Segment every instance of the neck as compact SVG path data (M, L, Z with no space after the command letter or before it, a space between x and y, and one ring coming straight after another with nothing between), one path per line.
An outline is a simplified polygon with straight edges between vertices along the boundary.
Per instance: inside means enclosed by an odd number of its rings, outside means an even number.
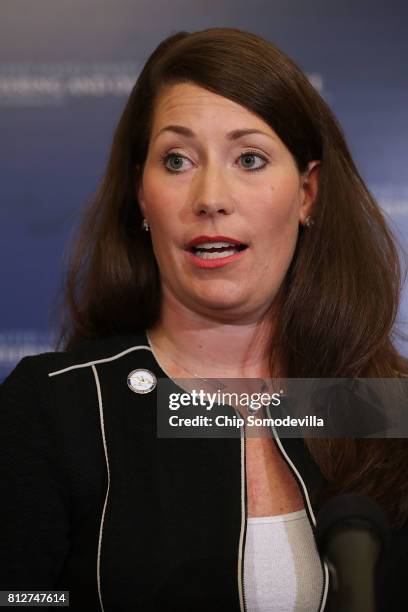
M229 323L215 321L182 308L163 305L161 316L157 324L149 330L150 339L161 360L168 357L181 366L200 376L208 378L231 377L270 377L268 348L273 324L266 320L259 321L258 319Z

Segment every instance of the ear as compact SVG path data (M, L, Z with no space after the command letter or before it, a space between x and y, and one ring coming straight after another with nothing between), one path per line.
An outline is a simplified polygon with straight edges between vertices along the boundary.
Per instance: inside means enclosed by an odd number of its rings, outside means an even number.
M303 199L299 211L299 220L302 225L307 217L312 214L313 209L313 205L317 196L318 190L319 175L320 171L321 161L315 160L308 163L308 167L301 177L301 186L303 193Z
M146 208L144 200L143 189L143 168L138 164L135 168L136 174L136 195L139 206L141 213L144 218L146 217Z

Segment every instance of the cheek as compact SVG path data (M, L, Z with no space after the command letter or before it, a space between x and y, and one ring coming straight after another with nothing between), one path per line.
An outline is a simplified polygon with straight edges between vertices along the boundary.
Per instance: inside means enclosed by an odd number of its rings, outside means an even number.
M173 258L174 244L179 242L179 233L180 226L178 213L176 209L178 200L177 195L165 190L159 186L157 181L151 181L144 184L144 202L147 216L150 226L150 235L152 242L153 250L161 269Z
M270 187L265 195L262 199L262 213L259 214L260 210L254 211L254 223L260 226L261 231L269 230L270 234L282 241L293 235L298 227L299 217L299 194L297 190L297 184L292 181L286 180L275 186Z
M293 183L288 182L278 188L270 188L262 202L262 212L258 209L253 211L252 222L253 226L258 228L258 235L261 239L259 243L261 247L258 252L261 262L259 268L260 272L273 274L274 277L284 277L292 259L298 236L299 212L299 206L298 193Z
M151 176L147 175L143 182L143 200L145 212L152 226L154 226L158 229L166 219L170 213L174 216L177 203L177 195L171 189L167 189L155 178L153 172Z

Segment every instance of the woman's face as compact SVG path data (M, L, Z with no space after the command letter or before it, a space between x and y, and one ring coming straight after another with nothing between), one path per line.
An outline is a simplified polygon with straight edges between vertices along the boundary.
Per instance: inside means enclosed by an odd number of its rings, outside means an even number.
M311 211L311 206L317 190L317 162L311 162L305 175L299 174L292 155L274 131L259 117L236 103L189 82L166 87L156 102L147 157L138 191L138 198L142 213L149 223L153 248L160 271L164 299L200 314L225 320L247 317L260 317L273 301L289 267L297 241L299 225Z

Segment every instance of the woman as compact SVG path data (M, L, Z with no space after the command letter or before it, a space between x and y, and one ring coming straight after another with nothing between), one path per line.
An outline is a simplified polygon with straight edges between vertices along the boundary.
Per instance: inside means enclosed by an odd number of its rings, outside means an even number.
M383 506L394 529L391 546L378 587L379 610L406 610L407 504L407 457L405 440L281 439L274 437L173 439L157 437L157 378L180 391L173 379L188 378L208 383L221 377L251 381L273 377L394 377L407 371L407 364L390 341L401 285L397 250L379 209L360 178L332 112L296 65L269 42L241 30L216 28L190 34L178 33L162 42L144 66L117 127L105 177L84 222L67 281L67 314L61 339L65 351L23 359L2 387L1 453L8 489L2 509L1 589L69 589L73 610L309 610L328 610L329 569L318 557L314 537L315 514L323 500L340 492L355 491L370 495Z

